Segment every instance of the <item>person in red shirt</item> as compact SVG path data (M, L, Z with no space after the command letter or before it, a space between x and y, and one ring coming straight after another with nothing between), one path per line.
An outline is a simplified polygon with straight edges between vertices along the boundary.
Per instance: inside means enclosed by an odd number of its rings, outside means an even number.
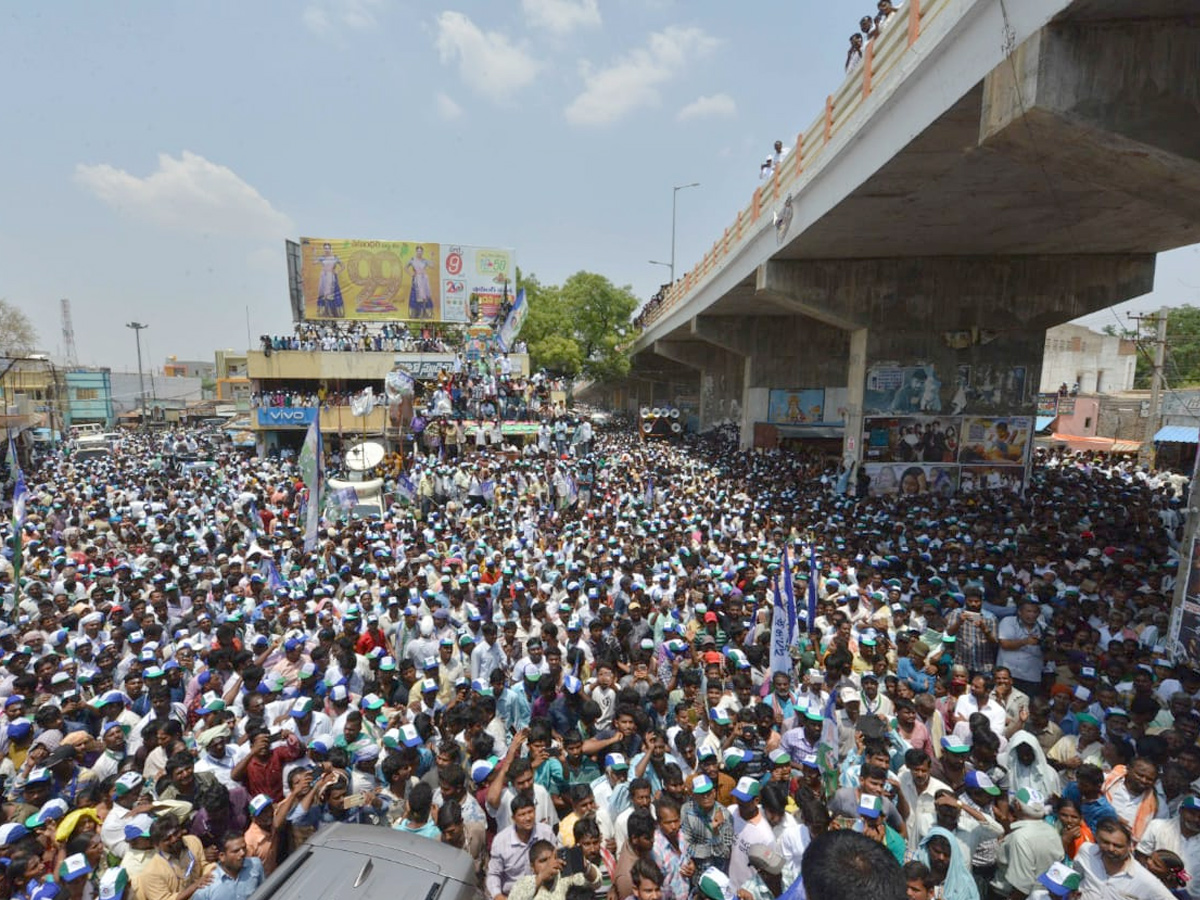
M250 730L251 752L233 767L232 778L244 785L251 796L264 794L277 803L282 802L284 798L282 773L285 765L300 758L304 753L304 748L297 735L291 732L285 733L283 743L272 746L270 732L264 727Z
M367 627L358 638L355 644L355 652L360 655L367 655L374 649L378 648L390 653L390 647L385 634L379 625L378 616L372 614L367 617Z

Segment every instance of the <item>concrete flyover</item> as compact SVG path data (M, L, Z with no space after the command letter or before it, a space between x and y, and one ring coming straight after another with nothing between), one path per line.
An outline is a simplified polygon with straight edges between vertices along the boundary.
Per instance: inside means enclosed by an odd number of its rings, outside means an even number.
M862 462L864 441L882 435L864 416L955 417L954 447L933 451L954 463L969 426L979 431L974 464L1006 456L995 447L995 419L1034 415L1045 328L1152 290L1156 253L1200 241L1200 4L1186 0L908 0L790 152L699 263L642 315L643 330L633 344L634 370L621 395L626 407L664 403L680 391L695 397L702 429L729 418L740 426L743 447L753 444L756 424L779 420L772 391L826 391L817 420L844 423L844 454ZM887 460L896 446L866 456Z

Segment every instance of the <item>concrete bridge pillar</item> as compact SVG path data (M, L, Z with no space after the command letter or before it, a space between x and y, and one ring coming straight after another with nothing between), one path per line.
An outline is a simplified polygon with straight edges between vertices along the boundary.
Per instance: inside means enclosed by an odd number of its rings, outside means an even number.
M1200 220L1200 20L1194 8L1187 16L1054 23L1035 33L985 79L979 145L1037 168L1049 189L1068 182L1090 184L1105 192L1116 191L1141 204L1151 203L1161 211L1153 222L1147 222L1139 245L1158 242L1163 248L1178 245L1177 236ZM1079 230L1075 240L1083 245L1100 246L1103 236L1084 231L1083 225L1071 225ZM1118 226L1099 212L1095 216L1096 224Z
M842 334L836 340L819 331L815 341L796 340L795 352L816 358L834 356L839 361L826 363L825 375L843 372L845 381L825 380L827 387L849 387L844 448L847 461L863 462L865 425L884 428L876 419L934 419L958 441L962 427L987 428L982 420L1034 415L1046 327L1145 293L1153 288L1154 255L1121 255L790 261L770 261L757 269L757 296ZM895 423L887 427L928 429L930 421ZM749 368L756 369L752 351Z

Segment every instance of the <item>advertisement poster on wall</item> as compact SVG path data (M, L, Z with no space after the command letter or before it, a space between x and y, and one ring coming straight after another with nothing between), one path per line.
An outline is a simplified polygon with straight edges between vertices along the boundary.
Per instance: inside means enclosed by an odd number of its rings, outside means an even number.
M872 367L868 371L863 404L864 414L940 414L944 411L943 390L943 380L933 363L905 366L884 364Z
M865 463L862 469L870 480L868 490L869 496L878 497L900 494L908 496L928 495L932 494L944 497L952 497L958 489L959 471L957 466L889 464Z
M961 419L953 418L896 417L892 418L869 418L864 421L864 460L874 462L905 462L952 463L957 460Z
M849 400L849 391L848 387L825 388L824 406L825 424L833 424L844 425L848 414Z
M825 393L824 389L805 389L801 390L771 390L768 399L768 421L777 424L816 424L824 421L824 409Z
M1027 408L1028 398L1026 391L1027 366L1000 364L963 364L950 365L927 362L913 364L881 363L869 367L865 386L863 409L865 415L929 415L998 414Z
M1024 467L1014 466L961 466L959 492L964 495L994 491L1001 491L1018 494L1022 492L1025 473Z
M1200 657L1200 537L1192 540L1187 560L1186 583L1178 605L1173 612L1170 627L1170 634L1173 650L1177 659L1185 656L1192 661Z
M959 460L962 464L1023 465L1029 452L1033 431L1031 418L1026 416L996 418L969 417L964 419Z
M1058 404L1059 398L1057 394L1039 394L1037 401L1037 417L1055 417L1058 413Z
M983 414L990 413L1001 413L1018 410L1027 404L1027 367L1020 365L995 364L970 365L958 366L955 379L955 395L952 405L960 408L962 412Z

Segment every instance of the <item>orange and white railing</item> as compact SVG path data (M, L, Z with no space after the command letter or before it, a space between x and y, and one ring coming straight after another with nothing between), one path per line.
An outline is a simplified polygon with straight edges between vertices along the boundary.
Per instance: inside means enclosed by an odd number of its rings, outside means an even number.
M734 221L714 243L698 264L666 289L662 301L645 312L642 323L643 331L667 314L699 288L720 266L723 260L757 233L761 218L791 191L794 201L812 176L813 167L834 137L849 124L871 95L892 74L903 57L918 40L930 23L953 0L908 0L897 15L890 20L878 37L865 44L862 61L850 71L837 92L828 96L823 113L809 128L798 135L795 143L769 178L756 187L748 206L740 211Z

